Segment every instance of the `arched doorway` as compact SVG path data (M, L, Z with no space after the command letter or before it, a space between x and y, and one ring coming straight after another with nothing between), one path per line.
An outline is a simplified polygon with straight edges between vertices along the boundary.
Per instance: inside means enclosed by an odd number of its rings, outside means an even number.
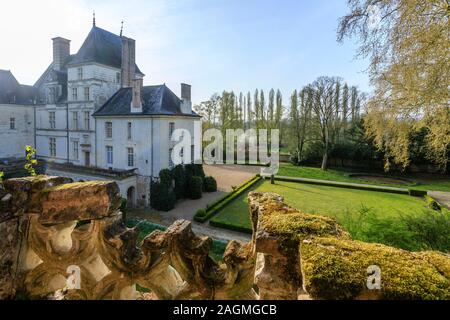
M130 208L134 208L135 206L135 187L132 186L128 188L127 193L127 206Z

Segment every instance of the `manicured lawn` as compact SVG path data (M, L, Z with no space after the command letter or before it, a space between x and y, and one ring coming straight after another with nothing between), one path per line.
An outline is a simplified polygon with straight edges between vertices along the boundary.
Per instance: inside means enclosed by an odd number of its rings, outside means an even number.
M359 240L382 243L412 250L418 250L424 247L420 242L416 241L400 218L405 217L419 217L430 211L423 199L407 195L332 187L288 182L276 181L276 185L271 185L269 180L258 183L252 191L265 192L274 192L283 196L286 203L306 213L325 215L333 217L350 232L353 238ZM247 192L227 206L212 219L213 221L231 226L244 227L251 230L251 225L247 205Z
M446 191L450 192L450 176L438 175L406 175L402 177L412 181L412 184L396 184L371 181L356 177L351 177L350 175L356 172L351 172L343 170L335 170L331 169L324 171L318 168L297 166L290 164L281 164L277 175L281 176L296 177L325 180L329 180L343 182L347 182L367 184L381 185L407 188L412 187L416 189L425 190Z

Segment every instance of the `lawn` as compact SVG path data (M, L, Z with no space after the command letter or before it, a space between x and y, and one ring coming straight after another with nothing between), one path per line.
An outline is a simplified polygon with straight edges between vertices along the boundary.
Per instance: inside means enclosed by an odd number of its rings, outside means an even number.
M275 185L271 185L269 181L263 181L254 186L253 191L278 193L284 197L286 203L306 213L319 214L334 217L351 233L353 238L366 241L384 243L412 250L417 250L423 248L421 244L413 239L413 235L408 231L406 226L400 218L405 217L417 218L423 216L425 212L430 211L426 206L426 202L421 198L412 197L407 195L332 187L288 182L277 181ZM211 220L215 222L252 230L247 205L247 192L227 206Z
M296 177L344 182L381 185L406 188L413 187L421 190L446 191L450 192L450 176L446 175L402 175L401 177L412 181L414 183L408 184L396 184L371 181L356 177L349 176L356 172L352 172L338 169L324 171L318 168L298 166L295 166L291 164L281 164L277 175L281 176Z

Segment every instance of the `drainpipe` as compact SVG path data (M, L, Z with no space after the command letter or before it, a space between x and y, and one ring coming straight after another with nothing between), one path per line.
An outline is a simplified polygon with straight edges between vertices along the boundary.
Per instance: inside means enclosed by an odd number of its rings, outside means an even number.
M97 167L97 119L98 118L94 117L94 124L95 128L94 137L94 142L95 158L95 167Z
M67 141L67 149L66 147L67 155L67 162L68 164L70 160L69 159L69 114L68 116L69 109L69 105L70 104L66 103L66 123Z

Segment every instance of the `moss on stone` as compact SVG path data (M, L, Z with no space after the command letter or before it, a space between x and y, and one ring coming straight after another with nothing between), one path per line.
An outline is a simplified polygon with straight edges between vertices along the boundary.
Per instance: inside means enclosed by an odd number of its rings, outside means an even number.
M313 298L322 299L352 299L357 298L367 292L367 268L372 265L380 266L381 271L381 286L380 297L387 299L418 299L423 300L450 299L450 280L449 276L450 260L448 256L433 252L413 253L378 244L365 243L357 241L330 238L314 238L303 241L300 248L301 258L301 268L304 275L304 287Z
M259 228L269 233L274 236L278 236L290 240L300 240L309 236L332 236L340 238L349 239L350 237L347 231L337 223L335 219L324 216L301 213L298 210L286 205L282 201L282 197L276 194L260 194L254 193L251 195L257 198L259 213Z

